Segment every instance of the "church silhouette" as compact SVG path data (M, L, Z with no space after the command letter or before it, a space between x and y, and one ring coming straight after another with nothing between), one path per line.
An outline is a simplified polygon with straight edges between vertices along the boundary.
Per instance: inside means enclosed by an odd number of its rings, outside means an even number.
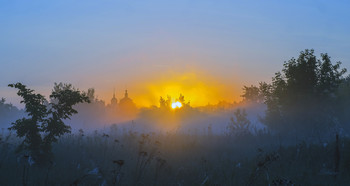
M127 116L131 116L136 114L137 110L137 108L135 104L131 98L129 97L128 90L125 90L124 97L120 99L119 103L118 100L116 97L115 93L114 91L113 96L111 100L110 107L111 107L116 111L122 115Z

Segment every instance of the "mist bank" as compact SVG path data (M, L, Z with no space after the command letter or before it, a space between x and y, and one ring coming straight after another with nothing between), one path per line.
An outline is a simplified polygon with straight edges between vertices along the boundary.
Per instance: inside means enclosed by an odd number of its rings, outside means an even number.
M249 103L229 103L225 102L215 105L210 105L202 107L195 107L185 106L179 109L173 109L169 107L164 108L153 106L155 107L146 107L135 110L132 112L121 111L109 105L105 106L99 102L92 102L94 103L77 105L78 114L74 115L70 120L66 120L66 123L72 127L72 131L75 132L81 129L91 132L95 130L109 130L110 127L117 127L126 131L131 130L141 132L160 132L162 133L171 132L202 135L210 133L217 135L223 135L228 133L227 128L230 123L235 111L239 109L245 110L247 114L247 118L251 123L250 131L255 129L259 130L265 128L265 127L260 120L264 115L264 111L267 107L263 104Z
M72 128L72 132L76 132L81 129L87 132L92 132L96 130L109 130L110 127L115 126L128 130L132 130L142 132L175 132L191 134L207 134L209 129L211 134L220 135L227 133L227 127L235 110L240 109L244 109L247 113L247 117L251 122L253 127L260 129L265 127L259 119L264 116L265 104L247 103L231 103L223 101L215 104L199 107L191 107L187 101L183 100L184 107L177 109L173 109L169 106L158 106L138 108L131 106L124 106L109 104L106 105L104 101L98 99L93 96L90 98L91 102L78 104L74 107L78 113L74 115L69 119L63 121ZM1 110L0 114L0 128L6 132L13 122L24 117L28 117L23 109L18 109L14 106L8 103L3 99L0 106Z

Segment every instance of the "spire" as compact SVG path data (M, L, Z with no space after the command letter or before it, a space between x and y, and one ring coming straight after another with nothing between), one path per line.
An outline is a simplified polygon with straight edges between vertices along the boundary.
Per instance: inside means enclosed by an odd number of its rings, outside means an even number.
M125 98L128 98L128 93L126 88L125 93Z
M118 102L115 96L115 87L114 89L113 96L111 100L111 105L117 105L117 101Z

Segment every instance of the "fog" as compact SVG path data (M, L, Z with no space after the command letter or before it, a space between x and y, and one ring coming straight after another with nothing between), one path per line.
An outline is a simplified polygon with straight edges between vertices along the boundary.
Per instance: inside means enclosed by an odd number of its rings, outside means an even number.
M66 121L72 128L73 133L82 129L87 132L91 132L98 130L108 132L111 126L120 128L125 131L133 130L141 133L156 132L165 133L169 132L186 134L207 135L209 127L210 133L214 135L227 135L227 127L230 122L230 118L234 116L234 112L238 109L245 110L247 114L247 118L251 123L250 129L251 131L263 129L265 127L259 119L264 116L264 112L267 107L263 104L252 104L237 103L233 104L226 103L228 108L221 108L219 104L200 107L189 107L179 109L165 108L161 108L156 106L150 107L145 107L132 110L125 110L122 112L117 108L115 108L110 105L105 106L103 102L99 101L96 101L90 104L81 104L76 106L78 114L74 115L71 119Z

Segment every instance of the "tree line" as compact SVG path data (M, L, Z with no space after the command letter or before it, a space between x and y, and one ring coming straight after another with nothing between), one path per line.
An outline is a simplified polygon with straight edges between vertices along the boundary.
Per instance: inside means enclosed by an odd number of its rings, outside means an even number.
M320 140L328 136L346 132L349 128L348 122L350 121L349 113L350 109L350 77L345 75L347 70L341 67L341 62L331 63L331 57L326 53L322 53L318 59L312 50L307 49L299 53L299 58L293 58L285 62L281 71L276 73L271 82L272 83L260 82L258 86L244 86L242 98L247 102L262 103L266 104L267 108L264 116L261 120L272 132L279 134L293 136L305 139L307 138Z

